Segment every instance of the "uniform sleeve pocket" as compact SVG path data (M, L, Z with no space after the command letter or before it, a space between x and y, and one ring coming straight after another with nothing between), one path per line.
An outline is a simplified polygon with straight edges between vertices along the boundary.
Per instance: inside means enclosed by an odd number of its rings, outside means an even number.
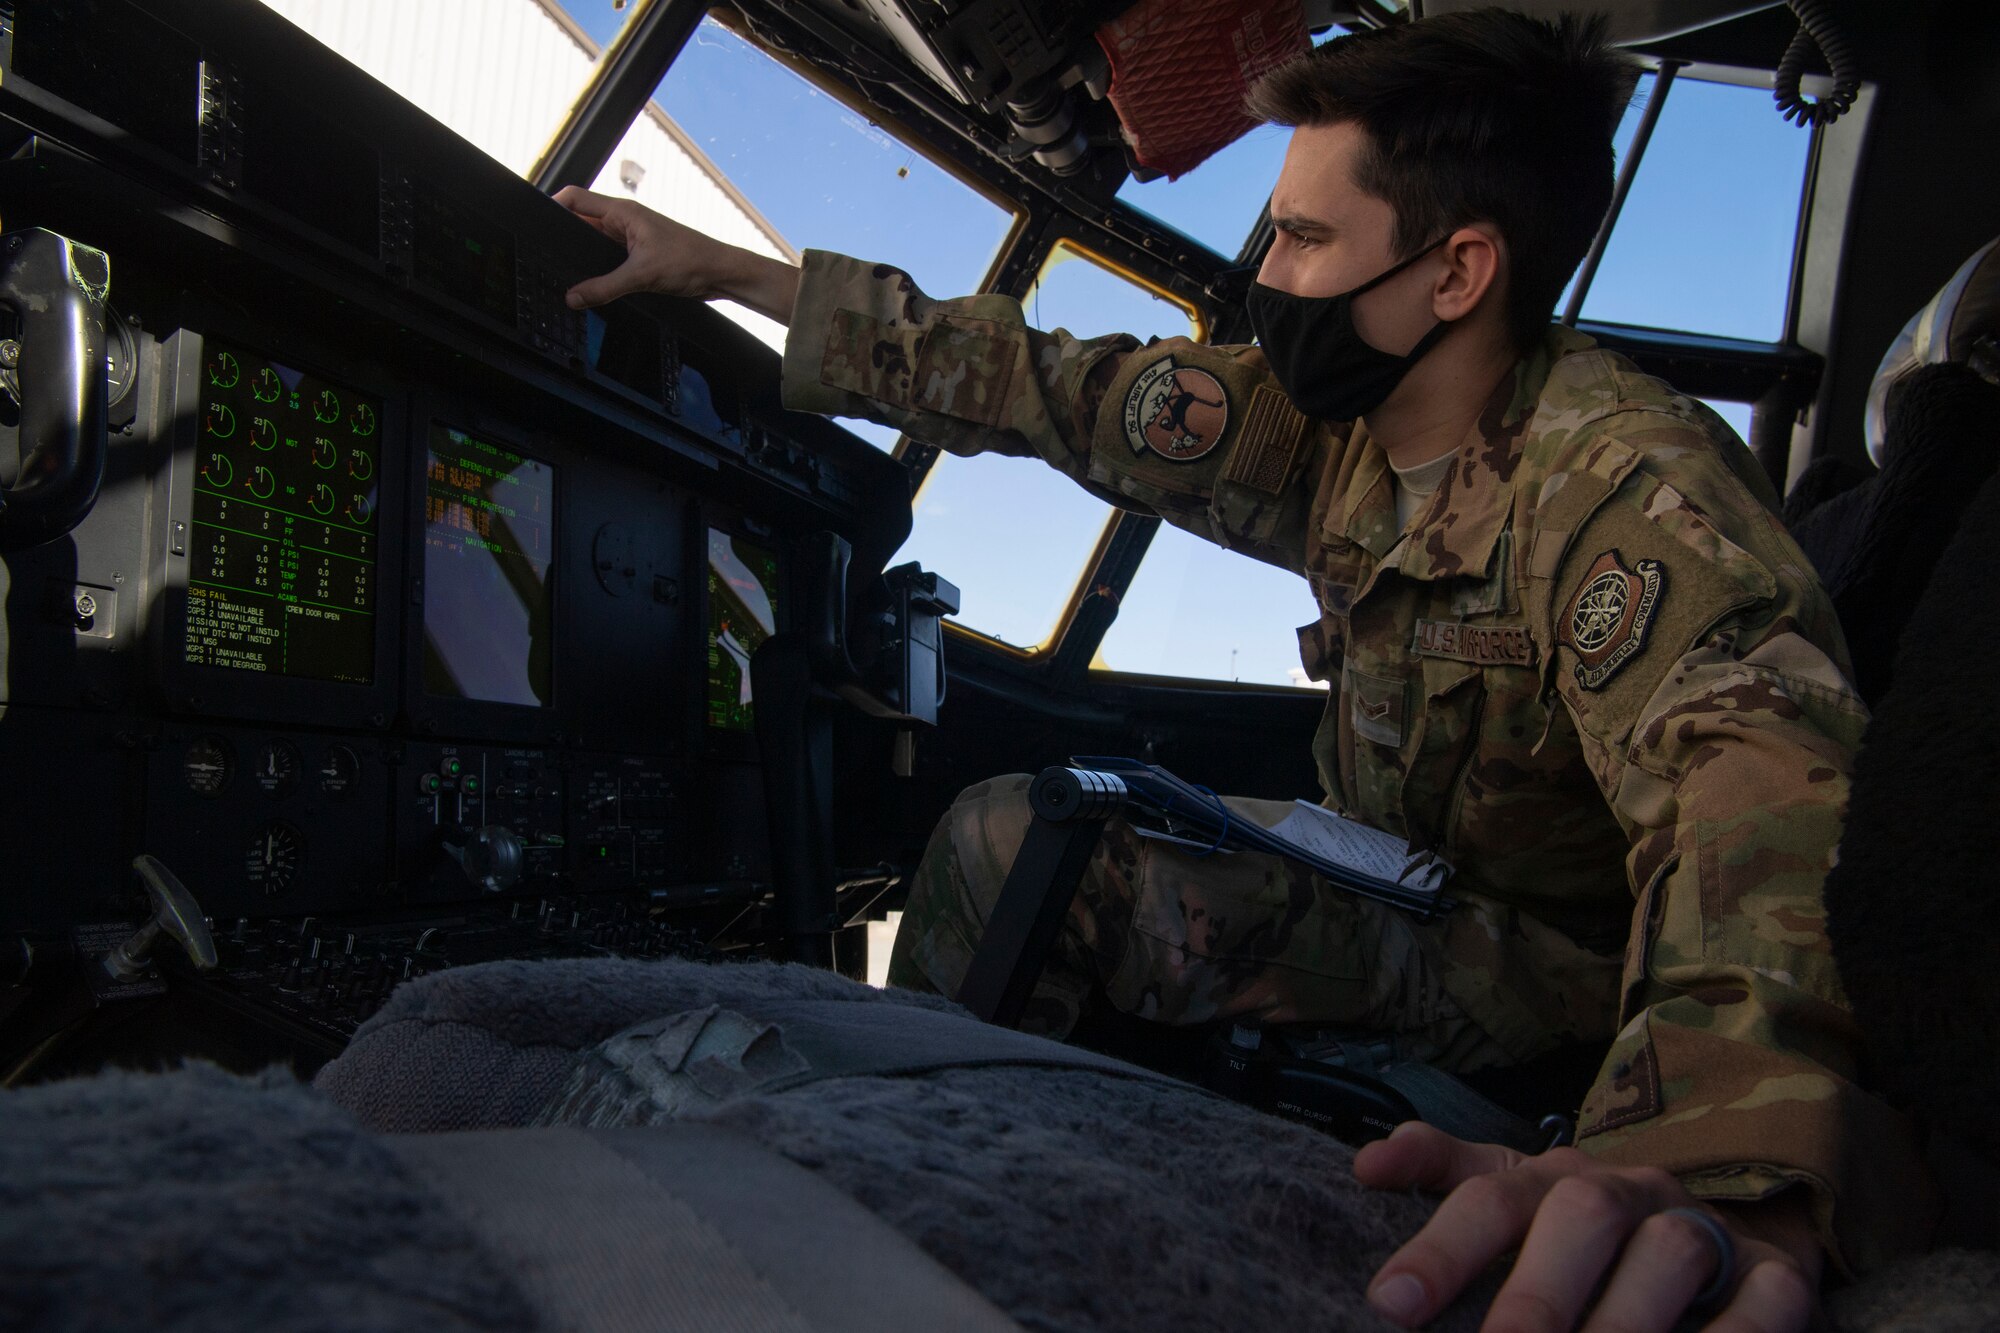
M1014 339L991 336L959 320L942 320L929 331L922 343L910 389L910 405L920 410L988 426L999 426L1013 394L1021 348Z

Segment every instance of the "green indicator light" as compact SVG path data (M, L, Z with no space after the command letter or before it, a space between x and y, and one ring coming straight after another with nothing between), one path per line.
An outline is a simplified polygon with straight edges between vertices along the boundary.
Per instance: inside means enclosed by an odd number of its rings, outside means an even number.
M462 771L462 762L456 758L449 758L444 761L443 771L446 777L457 777Z
M476 777L468 776L463 779L461 784L462 790L468 794L475 794L479 789L479 781Z

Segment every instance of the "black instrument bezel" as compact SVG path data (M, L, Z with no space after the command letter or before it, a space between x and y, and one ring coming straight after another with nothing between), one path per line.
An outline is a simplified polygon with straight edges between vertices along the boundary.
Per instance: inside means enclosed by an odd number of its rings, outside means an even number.
M406 709L414 735L487 740L527 748L557 744L564 738L566 710L564 659L570 649L559 637L550 643L550 703L540 707L433 695L424 688L422 651L425 605L425 524L418 515L409 522L406 537L405 641L410 645L403 667ZM497 418L490 412L446 394L427 392L414 396L410 412L405 487L412 500L425 494L430 432L434 426L458 430L547 464L554 469L549 618L553 633L560 634L566 587L576 575L563 556L569 521L569 497L580 458L558 435Z
M386 731L395 717L403 636L402 618L396 611L404 581L404 546L394 538L406 522L407 487L399 483L407 457L407 394L382 370L304 335L279 338L239 320L203 318L194 311L168 340L162 362L168 392L161 400L162 432L172 447L162 531L153 534L160 589L155 635L157 673L167 710L175 714L283 722L305 716L337 719L356 730ZM245 349L351 387L381 401L376 571L376 626L371 681L365 684L193 664L183 658L187 619L187 593L193 546L192 500L200 442L202 375L210 340Z

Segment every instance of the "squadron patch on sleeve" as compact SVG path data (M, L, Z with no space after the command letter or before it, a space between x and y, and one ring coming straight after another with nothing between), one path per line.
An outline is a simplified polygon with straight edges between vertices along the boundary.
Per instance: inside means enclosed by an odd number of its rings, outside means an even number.
M1658 560L1640 559L1635 570L1626 568L1615 549L1602 553L1591 566L1561 619L1557 637L1577 654L1574 676L1586 690L1598 691L1644 647L1647 634L1664 594L1665 569Z
M1173 462L1192 462L1210 453L1221 440L1229 418L1228 396L1219 381L1205 370L1179 365L1171 355L1144 369L1130 387L1121 411L1125 438L1136 455L1149 450Z

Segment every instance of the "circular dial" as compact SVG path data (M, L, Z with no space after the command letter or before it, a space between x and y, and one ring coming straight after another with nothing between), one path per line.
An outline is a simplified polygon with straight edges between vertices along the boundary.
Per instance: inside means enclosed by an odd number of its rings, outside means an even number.
M338 420L341 414L341 408L338 396L330 389L323 389L315 402L313 411L316 420L324 424L331 423Z
M278 430L274 422L264 416L253 417L250 427L250 442L259 450L268 451L275 448L279 439Z
M245 863L246 877L253 888L260 888L266 896L274 896L283 892L295 882L303 863L305 847L303 835L289 823L273 820L259 830L246 852Z
M232 388L239 382L241 374L240 364L234 355L226 351L218 351L208 364L207 371L211 384L217 388L226 390Z
M354 435L364 437L374 434L377 427L377 420L375 410L368 403L359 403L354 408L349 419L350 429Z
M219 489L226 487L233 478L233 467L227 455L221 451L211 451L204 463L200 476L209 486Z
M251 383L252 396L259 402L275 402L282 391L282 383L275 370L267 366L259 369Z
M268 796L279 798L290 795L298 785L302 766L299 752L295 746L285 740L274 740L265 744L257 754L254 767L254 775L259 788Z
M311 509L322 516L330 516L337 504L337 497L333 489L325 483L319 483L315 487L311 497L308 502Z
M365 524L372 513L373 506L371 500L367 496L359 495L353 495L346 510L346 514L351 521L357 524Z
M227 404L217 402L208 404L203 424L208 433L220 439L226 439L234 435L237 427L236 417L233 411Z
M233 764L227 743L217 737L202 736L190 743L184 755L182 772L184 781L190 790L204 797L215 797L226 787L232 772Z
M117 406L125 400L135 387L139 350L132 326L107 306L104 327L106 338L107 385L106 400L108 406Z
M345 797L355 789L360 777L360 762L354 751L345 745L334 745L329 750L316 771L317 786L322 795L336 799Z
M313 465L321 469L331 469L336 465L340 452L331 439L324 437L316 437L311 447L310 458Z
M349 450L348 461L348 473L353 479L365 481L373 475L374 465L372 457L360 448Z
M254 497L261 499L270 499L275 492L276 478L271 469L262 465L255 467L246 485Z

